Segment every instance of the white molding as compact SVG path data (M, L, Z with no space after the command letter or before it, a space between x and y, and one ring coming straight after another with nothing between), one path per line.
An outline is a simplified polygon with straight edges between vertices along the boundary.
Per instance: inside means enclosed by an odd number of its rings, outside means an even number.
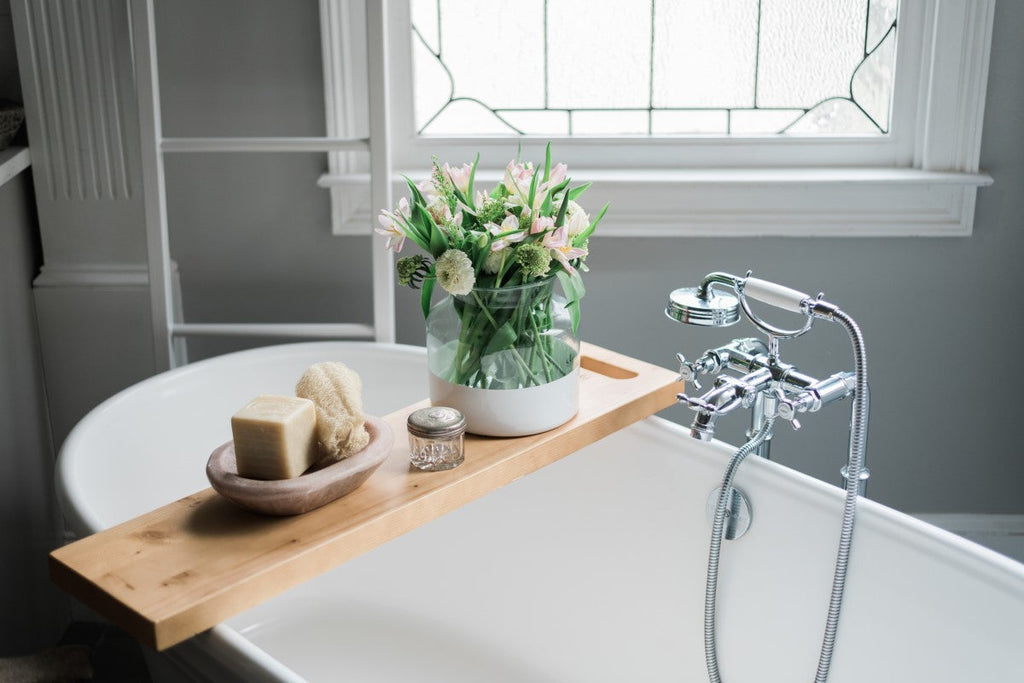
M29 148L21 146L11 146L4 150L0 151L0 187L1 187L24 170L30 167L31 163L31 157Z
M977 170L995 0L904 0L901 4L901 53L897 61L897 79L918 83L916 87L897 89L893 126L905 132L886 138L671 138L558 139L554 143L559 160L567 161L576 180L597 180L583 203L591 211L609 200L612 205L600 229L601 236L962 236L972 234L977 188L991 184L991 177ZM423 167L410 177L423 178L432 153L454 163L471 160L479 150L486 164L499 164L514 154L517 138L416 138L404 113L411 111L407 2L397 1L391 24L393 135L393 162L400 167ZM352 170L324 174L318 183L331 191L333 234L369 234L373 214L386 207L370 205L363 176ZM344 91L329 79L324 81L329 99L343 97L350 102L364 95L347 84ZM624 160L644 159L645 169L635 167L628 173L607 168ZM348 39L343 25L325 32L325 44ZM544 143L526 137L526 152L539 155ZM824 168L831 157L849 168ZM917 44L919 51L907 51L908 44Z
M977 172L980 155L981 133L991 47L995 0L940 0L926 7L926 24L930 29L925 38L920 88L921 107L915 161L917 168L929 170L957 170L967 172Z
M374 326L351 323L177 323L172 327L171 334L176 337L203 336L223 336L273 338L367 339L372 341L375 337Z
M354 0L320 0L321 34L327 135L353 137L368 126L365 114L355 105L365 99L366 80L359 78L359 67L366 62L360 51L365 49L365 32L358 29L365 26L365 18L359 14L360 4ZM369 193L368 186L357 188L334 187L330 190L332 213L332 234L341 235L366 234L366 222L360 220L368 215ZM328 156L328 175L334 175L364 171L368 168L356 153L330 152Z
M111 2L36 3L26 0L12 2L20 60L26 61L21 69L27 119L34 126L29 130L38 176L35 185L45 190L39 194L52 201L85 200L130 200L133 187L131 178L139 171L126 151L126 140L132 133L126 106L131 100L131 56L115 34L119 23L124 20L125 5Z
M361 151L365 152L369 150L369 141L364 138L310 137L274 137L252 138L208 137L210 138L164 138L160 144L161 151L165 153L255 152L273 153L282 152L327 152L343 150L348 151Z
M575 182L594 182L580 202L592 214L607 201L612 205L599 230L599 237L720 236L819 236L842 237L891 236L946 236L970 234L976 188L993 182L986 174L930 172L907 169L822 168L818 169L735 169L656 171L582 171L572 174ZM368 174L322 175L317 184L332 189L367 188ZM350 220L358 234L367 234L372 216L368 205L363 204ZM490 187L501 177L498 171L480 171L478 181L482 187ZM408 192L401 174L392 175L392 192L404 196ZM426 169L404 174L415 180L426 176Z
M42 266L39 274L32 283L35 288L92 287L149 287L149 273L147 264L47 264Z
M33 282L33 288L96 287L149 287L149 269L146 263L131 264L119 263L46 263L40 268L40 272ZM172 278L177 278L178 274L177 262L171 261Z

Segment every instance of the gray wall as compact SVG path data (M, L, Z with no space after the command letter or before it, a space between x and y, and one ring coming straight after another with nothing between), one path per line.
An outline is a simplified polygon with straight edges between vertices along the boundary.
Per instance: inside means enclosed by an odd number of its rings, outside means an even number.
M1014 352L991 350L1021 336L1020 305L1014 294L1024 283L1018 261L1024 253L1024 151L1021 140L1024 3L998 3L981 166L995 177L995 186L980 190L974 235L964 238L919 239L737 238L592 239L582 331L586 340L671 367L676 350L692 356L731 337L754 333L745 324L723 332L684 328L663 318L666 293L713 270L746 271L815 293L820 290L859 320L868 341L872 390L872 420L869 440L870 496L906 511L1023 513L1024 459L1015 451L1015 381L996 374L1013 366L992 360ZM166 166L173 255L181 267L186 317L192 320L369 320L367 239L329 236L327 193L313 184L325 164L322 155L177 155ZM324 132L316 3L246 3L246 12L235 13L231 2L211 7L192 0L157 4L165 135L312 135ZM803 431L791 435L785 425L776 439L775 459L832 482L845 457L848 407L834 407L805 419ZM819 323L810 335L783 347L784 356L811 374L826 375L852 366L849 344L838 326ZM422 323L413 293L399 292L399 341L422 344ZM236 342L191 341L192 358L241 347ZM726 439L741 440L744 416L732 416L720 432ZM663 414L672 420L689 421L690 414L674 407Z
M50 442L31 283L39 264L39 249L29 173L23 173L0 187L0 372L0 543L3 559L0 563L0 656L22 654L55 642L63 627L70 605L49 582L46 556L57 544L60 525L53 495L53 450Z
M54 643L66 624L70 604L49 581L46 556L58 542L60 523L52 491L53 459L43 386L43 375L31 285L40 265L41 255L30 172L23 172L0 187L0 549L0 656L23 654ZM0 98L21 101L21 96L8 0L0 0ZM25 144L20 136L16 143Z

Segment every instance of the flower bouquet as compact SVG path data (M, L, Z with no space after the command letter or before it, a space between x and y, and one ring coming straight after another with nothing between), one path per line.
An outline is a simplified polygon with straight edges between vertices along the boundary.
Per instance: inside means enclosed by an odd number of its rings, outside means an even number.
M502 181L486 193L474 187L478 160L457 168L435 162L430 177L419 183L406 179L411 196L401 199L395 211L382 211L377 232L388 237L387 247L399 252L408 238L426 253L400 258L397 263L399 284L422 289L421 302L428 329L428 363L432 374L450 384L481 389L522 389L551 383L578 369L579 302L585 292L581 275L588 252L588 240L605 213L607 205L592 219L576 201L590 183L571 188L565 163L552 164L549 144L542 169L516 159L507 164ZM431 296L436 283L451 296L431 308ZM565 298L554 295L554 282L559 282Z

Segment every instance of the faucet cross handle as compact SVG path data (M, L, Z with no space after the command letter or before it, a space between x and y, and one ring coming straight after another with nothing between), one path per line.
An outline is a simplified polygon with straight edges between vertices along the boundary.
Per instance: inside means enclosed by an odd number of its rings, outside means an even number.
M801 425L796 416L798 412L806 412L807 407L801 396L797 396L796 400L789 398L781 387L775 387L776 409L776 415L781 418L790 422L794 431L801 429Z
M693 362L687 361L682 353L677 353L676 357L679 364L679 376L676 381L691 382L695 388L699 389L703 387L698 378L698 374L705 374L710 371L705 357Z

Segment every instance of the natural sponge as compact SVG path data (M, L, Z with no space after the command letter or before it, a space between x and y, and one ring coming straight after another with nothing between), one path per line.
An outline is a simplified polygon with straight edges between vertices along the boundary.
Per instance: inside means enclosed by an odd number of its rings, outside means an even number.
M370 437L366 429L362 405L362 383L358 374L340 362L324 362L310 366L297 383L295 392L298 397L310 399L314 402L316 410L316 431L320 449L321 463L341 460L362 450L369 442Z

